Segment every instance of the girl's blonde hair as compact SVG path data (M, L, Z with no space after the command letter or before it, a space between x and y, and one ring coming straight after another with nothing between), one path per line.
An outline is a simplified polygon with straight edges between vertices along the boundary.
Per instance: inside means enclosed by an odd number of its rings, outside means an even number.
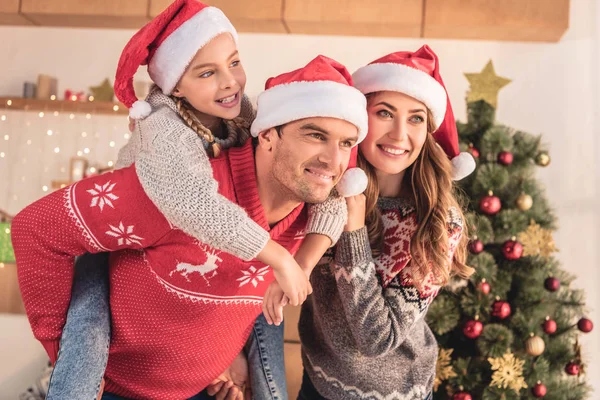
M176 105L178 113L191 129L193 130L209 144L207 152L210 157L218 157L222 149L220 144L216 142L214 135L208 128L203 125L194 112L195 109L184 99L175 96L171 96ZM228 130L236 132L237 134L232 146L240 146L244 144L250 136L250 122L238 116L232 120L223 120L227 126Z
M451 176L452 164L445 153L432 136L435 129L431 112L427 109L427 137L418 158L405 172L403 184L408 185L411 189L416 208L417 229L410 241L411 263L416 263L418 276L427 276L431 269L437 283L441 285L447 284L451 275L458 275L466 279L475 271L465 264L467 256L468 228L461 207L455 195L455 187ZM367 174L369 181L366 191L366 222L373 255L375 257L381 254L383 245L383 225L377 203L379 196L379 189L375 169L359 151L358 164ZM462 235L454 253L453 261L448 266L448 224L450 213L462 220Z

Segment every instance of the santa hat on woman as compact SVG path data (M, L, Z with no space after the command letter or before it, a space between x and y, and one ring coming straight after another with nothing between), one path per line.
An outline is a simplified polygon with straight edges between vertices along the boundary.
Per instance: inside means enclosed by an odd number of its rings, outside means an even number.
M126 45L119 61L115 81L115 95L122 103L130 109L129 116L135 119L143 119L150 114L151 108L148 102L137 100L133 85L133 77L140 65L148 65L148 72L151 78L162 90L165 95L170 95L198 51L217 36L223 33L230 33L237 44L238 37L236 30L220 9L206 5L196 0L175 0L172 4L135 34Z
M415 52L396 52L385 56L357 70L353 75L355 87L365 94L381 91L394 91L403 93L420 101L431 111L436 129L432 135L451 160L453 165L453 180L461 180L475 170L475 161L469 153L459 151L458 133L453 113L445 87L439 72L439 62L437 56L426 44L425 45Z
M345 120L356 126L358 130L358 139L357 144L365 138L368 128L368 120L365 96L352 85L352 77L344 66L336 61L324 56L319 55L302 68L268 79L265 85L265 91L258 96L257 103L257 115L251 127L251 134L256 137L262 131L301 119L315 117L330 117ZM366 174L362 170L355 168L356 162L356 145L352 150L349 168L335 188L345 197L353 196L363 192L366 188L367 180Z

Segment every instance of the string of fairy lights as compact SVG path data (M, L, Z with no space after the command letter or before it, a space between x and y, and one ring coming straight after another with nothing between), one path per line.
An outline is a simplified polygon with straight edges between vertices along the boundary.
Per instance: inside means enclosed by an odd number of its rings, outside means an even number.
M0 186L0 207L13 215L27 205L53 190L72 182L74 173L77 179L113 167L118 155L118 149L128 142L130 135L126 116L115 112L120 110L118 105L113 105L112 110L115 114L95 112L63 111L61 106L65 102L49 102L50 106L42 111L34 111L10 108L13 104L13 100L6 100L4 107L0 109ZM91 96L86 100L94 101Z

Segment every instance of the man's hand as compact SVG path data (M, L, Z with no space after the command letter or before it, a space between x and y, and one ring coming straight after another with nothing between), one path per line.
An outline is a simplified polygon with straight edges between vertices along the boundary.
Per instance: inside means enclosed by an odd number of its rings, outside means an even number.
M217 400L251 400L251 392L247 359L245 355L242 351L234 360L228 369L223 372L220 376L211 382L207 388L207 391L210 396L215 396Z

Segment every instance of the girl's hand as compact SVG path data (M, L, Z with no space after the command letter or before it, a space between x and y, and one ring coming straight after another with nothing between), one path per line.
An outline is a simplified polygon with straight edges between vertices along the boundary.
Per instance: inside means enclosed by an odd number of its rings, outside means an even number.
M348 211L348 221L346 225L344 230L348 232L354 231L359 229L365 226L366 206L366 197L363 193L352 197L347 197L346 200Z
M264 296L262 308L267 324L279 326L283 319L283 308L289 301L277 281L273 281L269 286Z

